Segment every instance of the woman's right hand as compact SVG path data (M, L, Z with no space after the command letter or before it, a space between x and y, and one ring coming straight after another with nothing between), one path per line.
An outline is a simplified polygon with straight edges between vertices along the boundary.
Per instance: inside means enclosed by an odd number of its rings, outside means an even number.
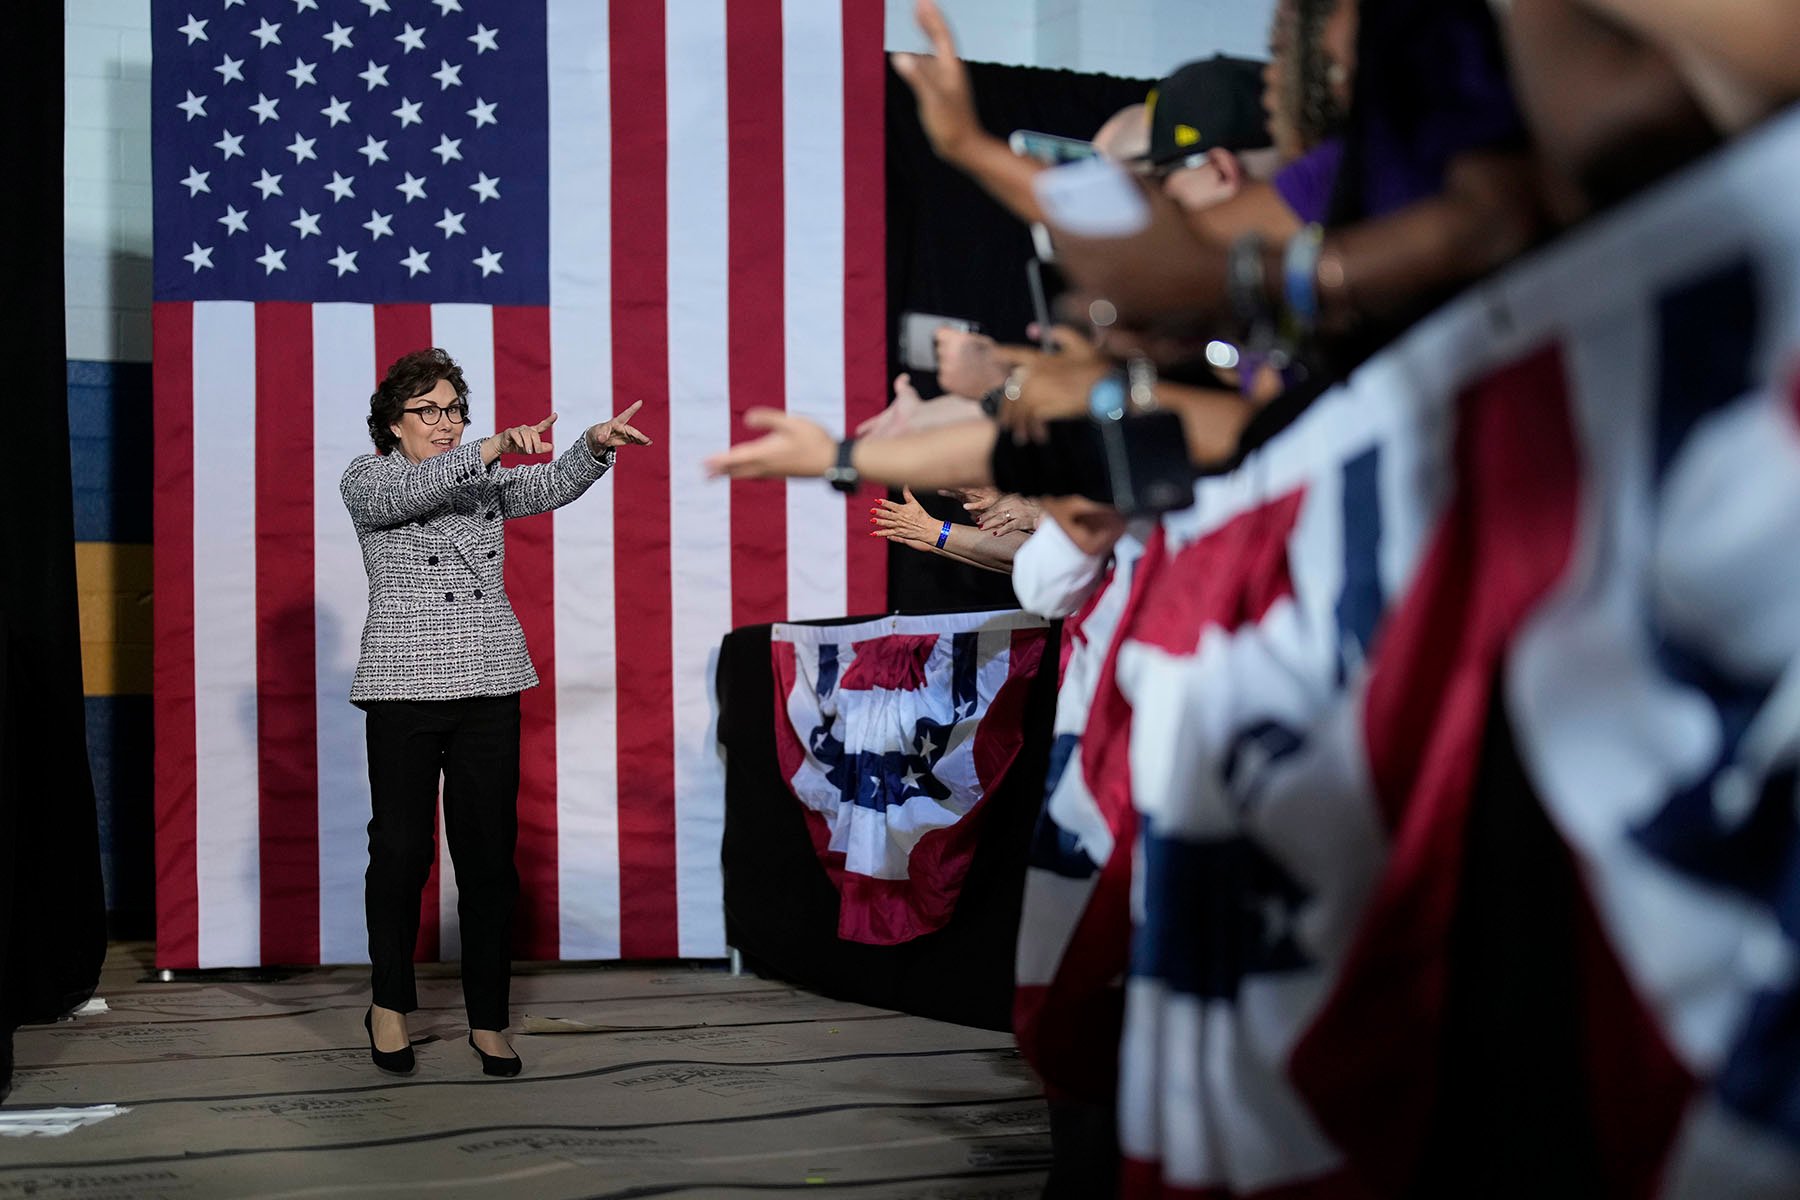
M484 447L491 445L495 455L512 453L530 455L548 453L552 447L546 435L558 417L554 412L536 425L520 425L503 429L484 440Z

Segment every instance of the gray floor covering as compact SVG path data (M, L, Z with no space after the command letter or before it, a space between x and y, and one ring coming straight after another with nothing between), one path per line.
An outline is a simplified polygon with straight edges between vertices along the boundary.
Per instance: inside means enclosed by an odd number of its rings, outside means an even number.
M457 981L447 971L427 970L412 1027L419 1067L411 1078L383 1076L369 1063L361 1020L368 999L364 969L322 968L276 982L147 982L148 948L122 945L110 956L100 990L110 1012L17 1032L15 1089L6 1109L117 1103L130 1111L59 1137L0 1137L0 1197L45 1196L83 1200L200 1200L211 1197L299 1200L318 1197L749 1197L785 1193L935 1200L1022 1200L1039 1194L1049 1162L1048 1122L1042 1096L1007 1036L821 998L785 985L705 967L523 968L514 985L515 1042L526 1072L513 1081L484 1078L466 1042ZM593 1029L548 1033L576 1022Z

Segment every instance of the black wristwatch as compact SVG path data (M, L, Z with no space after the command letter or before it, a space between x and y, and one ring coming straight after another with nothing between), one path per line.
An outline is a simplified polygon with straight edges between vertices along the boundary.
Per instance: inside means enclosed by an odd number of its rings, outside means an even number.
M835 489L847 495L855 492L860 484L860 474L852 464L852 452L857 439L853 436L845 438L839 445L835 464L824 472L823 478Z

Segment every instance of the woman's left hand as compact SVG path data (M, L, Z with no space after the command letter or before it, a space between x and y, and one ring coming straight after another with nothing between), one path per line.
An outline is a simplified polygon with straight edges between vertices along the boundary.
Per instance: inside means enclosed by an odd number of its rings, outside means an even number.
M642 406L644 401L640 400L621 413L605 422L598 423L588 429L587 436L591 447L597 451L629 444L650 445L652 440L629 424L630 419Z
M871 524L875 526L873 534L923 550L934 548L943 524L929 515L917 501L909 489L903 489L904 502L899 504L883 497L871 511Z

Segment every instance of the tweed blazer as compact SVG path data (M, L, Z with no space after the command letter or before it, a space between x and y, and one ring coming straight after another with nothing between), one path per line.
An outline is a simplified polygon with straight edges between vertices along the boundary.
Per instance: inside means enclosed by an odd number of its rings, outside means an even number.
M515 468L483 465L478 441L414 465L398 452L358 456L343 475L339 488L358 535L369 585L368 612L351 693L352 701L453 699L518 692L539 682L521 628L505 591L505 520L553 510L578 498L614 464L613 448L596 460L584 436L552 463Z

